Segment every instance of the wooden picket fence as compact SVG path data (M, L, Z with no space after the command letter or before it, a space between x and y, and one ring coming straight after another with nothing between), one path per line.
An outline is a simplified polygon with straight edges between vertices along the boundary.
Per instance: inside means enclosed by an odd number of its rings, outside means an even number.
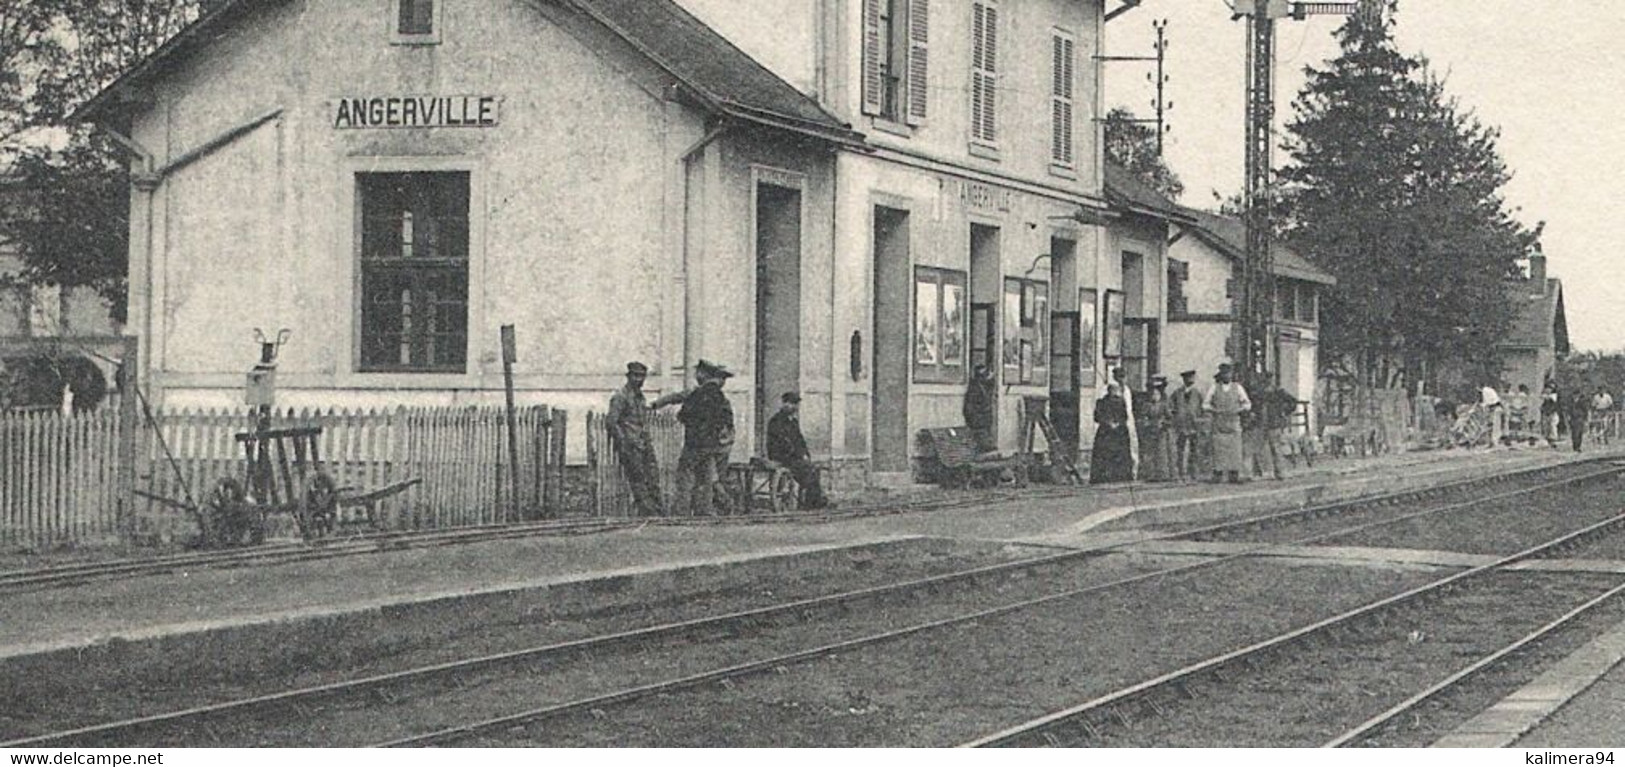
M196 519L186 507L197 507L222 477L246 477L245 451L234 435L252 429L253 419L246 410L159 410L131 436L116 409L92 414L66 417L52 413L0 416L0 544L38 546L102 543L128 534L136 540L187 540L196 530ZM563 411L539 405L517 410L518 486L515 497L504 410L491 407L361 410L286 410L273 415L273 427L320 426L320 466L342 486L364 491L413 478L422 481L379 505L379 522L388 530L428 530L536 519L556 514L561 507L567 418ZM121 438L132 437L133 469L121 475L118 458ZM291 533L291 522L284 520L281 529Z
M590 412L586 416L586 446L592 486L593 510L597 516L628 517L635 515L634 499L608 436L605 414ZM673 513L677 503L677 463L682 450L683 428L672 413L661 412L648 415L648 428L656 455L661 492L668 513Z
M381 526L391 530L431 530L542 518L557 506L564 452L565 413L542 405L518 409L516 419L519 459L518 498L514 499L503 409L490 407L363 410L283 411L272 416L275 427L316 426L323 428L318 443L322 467L341 486L364 491L415 478L421 483L379 504ZM195 505L222 477L246 478L246 454L233 435L251 430L252 420L246 411L182 411L162 414L158 419L163 440L146 439L141 456L145 503L137 505L137 517L144 530L176 513L175 506L152 499L151 495Z
M118 511L120 494L119 450L124 431L117 410L104 409L91 413L65 416L55 411L0 415L0 544L46 546L80 542L99 543L117 541L121 531Z

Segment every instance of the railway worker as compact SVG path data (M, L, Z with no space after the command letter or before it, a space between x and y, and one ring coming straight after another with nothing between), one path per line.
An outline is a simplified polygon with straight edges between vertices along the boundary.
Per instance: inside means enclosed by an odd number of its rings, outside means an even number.
M607 431L619 463L630 487L638 516L660 516L663 512L663 504L660 495L658 465L647 428L648 405L643 392L648 370L646 365L638 361L627 363L626 384L611 396L606 422Z
M1609 428L1610 412L1614 406L1614 400L1608 392L1602 386L1598 386L1591 399L1589 424L1589 430L1592 435L1594 445L1607 445L1609 440Z
M1212 421L1213 454L1212 459L1213 482L1221 482L1227 478L1232 483L1241 483L1246 469L1241 419L1243 414L1251 411L1252 405L1245 389L1240 383L1232 380L1232 366L1228 363L1221 363L1215 376L1215 385L1209 392L1204 402L1204 411L1210 414Z
M1529 428L1530 393L1527 385L1520 384L1515 393L1509 394L1506 399L1508 418L1508 430L1515 434L1527 432Z
M1089 483L1096 484L1132 481L1132 466L1130 454L1126 407L1122 394L1123 388L1120 383L1114 381L1108 384L1106 395L1096 401L1093 418L1097 426L1092 445Z
M1547 381L1545 385L1539 407L1543 435L1554 450L1557 446L1558 428L1561 412L1561 403L1555 383Z
M1251 443L1253 472L1257 476L1271 476L1277 480L1283 479L1281 468L1282 458L1279 445L1292 425L1292 416L1296 412L1298 400L1283 388L1277 386L1259 395L1256 420L1257 428Z
M781 408L769 421L767 427L767 458L790 469L799 488L798 505L804 509L820 509L829 505L821 485L818 468L812 463L809 450L799 424L798 414L801 397L798 392L786 392L781 397Z
M1559 392L1559 400L1562 419L1568 431L1572 448L1576 453L1581 452L1584 438L1587 429L1590 406L1590 399L1579 386Z
M1196 370L1188 370L1181 373L1182 387L1171 396L1170 405L1175 444L1174 457L1174 477L1180 481L1194 479L1195 457L1203 405L1203 393L1195 384Z
M1480 405L1485 410L1490 426L1490 447L1495 447L1501 444L1505 417L1504 407L1500 397L1494 386L1487 381L1480 390Z
M962 413L966 426L970 428L978 453L997 452L997 441L994 433L995 385L993 374L987 365L977 364L967 388L962 407Z
M678 476L679 493L685 500L692 516L715 516L721 481L734 440L734 416L731 405L722 390L723 382L733 374L723 366L701 359L696 366L697 386L691 390L664 396L655 402L656 407L682 402L677 418L684 426L684 446L679 459Z

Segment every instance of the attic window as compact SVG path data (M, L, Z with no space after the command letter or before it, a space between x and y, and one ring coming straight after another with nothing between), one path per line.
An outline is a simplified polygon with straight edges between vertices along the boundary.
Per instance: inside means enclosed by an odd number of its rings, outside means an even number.
M394 0L394 42L408 44L439 43L439 21L441 4L435 0Z

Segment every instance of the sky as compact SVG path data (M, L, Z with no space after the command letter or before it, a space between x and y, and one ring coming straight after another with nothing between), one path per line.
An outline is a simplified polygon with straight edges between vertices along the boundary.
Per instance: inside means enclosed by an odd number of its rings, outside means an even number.
M1570 340L1576 351L1625 349L1625 261L1615 249L1625 244L1625 147L1625 52L1616 45L1625 35L1625 17L1613 2L1531 2L1527 0L1399 0L1396 37L1403 52L1424 55L1446 79L1447 89L1484 123L1501 129L1499 149L1514 177L1506 190L1507 200L1528 227L1546 220L1543 242L1550 275L1562 279ZM1214 191L1229 197L1242 187L1245 29L1243 21L1232 21L1225 0L1148 0L1107 25L1107 55L1150 55L1154 20L1168 19L1167 97L1174 105L1165 153L1186 186L1183 204L1212 208ZM1283 20L1277 26L1277 113L1284 123L1302 86L1304 66L1321 66L1339 53L1333 33L1342 21L1336 17L1311 17L1305 21ZM1147 63L1106 63L1106 107L1123 106L1149 118L1154 92ZM1276 151L1277 168L1288 158Z

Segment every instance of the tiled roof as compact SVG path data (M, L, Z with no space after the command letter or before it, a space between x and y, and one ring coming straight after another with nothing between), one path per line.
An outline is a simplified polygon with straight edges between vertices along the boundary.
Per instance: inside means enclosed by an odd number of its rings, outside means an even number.
M1543 292L1528 280L1509 281L1506 285L1506 296L1514 311L1513 322L1500 345L1514 347L1554 347L1559 354L1567 353L1569 344L1563 302L1561 281L1548 278Z
M690 89L714 111L759 124L789 130L847 144L863 145L862 136L813 101L670 0L563 0L619 36ZM228 25L250 11L282 0L222 0L171 40L80 107L74 116L85 121L101 119L113 104L118 93L160 78L165 68L220 34Z
M671 0L568 0L620 35L656 63L724 111L741 118L780 127L804 129L833 140L856 143L862 138L806 94L802 93Z
M1170 200L1155 189L1143 182L1130 171L1115 163L1107 161L1105 165L1104 184L1107 197L1114 205L1133 211L1183 223L1193 222L1193 218L1187 210Z
M1236 259L1242 258L1246 250L1246 226L1239 218L1186 208L1184 210L1196 219L1196 231L1208 242ZM1296 251L1277 240L1271 249L1272 271L1279 276L1330 285L1336 284L1335 277L1314 264Z

